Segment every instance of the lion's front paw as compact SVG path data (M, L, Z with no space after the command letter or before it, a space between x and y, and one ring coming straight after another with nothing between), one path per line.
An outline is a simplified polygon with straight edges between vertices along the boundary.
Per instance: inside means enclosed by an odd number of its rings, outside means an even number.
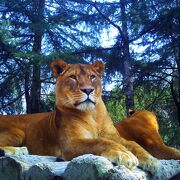
M153 157L150 157L148 160L141 165L141 162L140 164L143 169L150 172L152 173L150 174L157 175L160 169L160 165L157 159Z
M103 152L101 155L105 157L112 162L117 164L120 165L124 165L128 168L131 169L136 166L138 166L139 162L138 160L131 152L127 151L123 152L125 151L114 150L110 150L110 151Z
M17 155L27 155L28 153L28 151L26 147L18 147L7 146L3 147L0 147L0 153L1 155L0 156L4 156Z

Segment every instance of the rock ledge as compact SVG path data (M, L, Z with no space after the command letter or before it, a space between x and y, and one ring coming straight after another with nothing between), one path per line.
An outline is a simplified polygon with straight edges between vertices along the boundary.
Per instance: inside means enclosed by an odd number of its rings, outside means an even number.
M82 180L93 180L97 179L118 180L122 179L125 180L167 180L169 179L176 180L180 179L180 160L159 160L161 167L160 171L157 176L152 176L151 174L144 171L139 168L135 168L132 170L127 169L125 166L113 166L113 164L105 158L100 156L96 156L91 154L88 154L74 158L72 161L58 162L56 161L56 157L48 156L24 155L18 155L2 157L0 159L0 179L7 180L56 180L60 179L75 180L79 179Z

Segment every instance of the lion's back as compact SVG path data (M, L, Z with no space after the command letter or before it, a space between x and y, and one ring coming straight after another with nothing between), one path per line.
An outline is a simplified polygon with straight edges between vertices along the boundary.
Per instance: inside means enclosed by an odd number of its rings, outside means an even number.
M47 112L43 113L28 114L16 115L0 115L0 128L12 128L25 129L25 128L28 124L36 121L40 121L45 119L49 117L50 115L54 113L55 112Z

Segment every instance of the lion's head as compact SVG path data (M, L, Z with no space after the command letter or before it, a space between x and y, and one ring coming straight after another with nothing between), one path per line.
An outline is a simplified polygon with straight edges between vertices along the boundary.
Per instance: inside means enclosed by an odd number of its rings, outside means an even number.
M56 60L51 63L51 68L53 73L56 78L56 104L57 108L68 108L75 109L83 111L96 108L95 107L97 103L98 105L98 103L101 98L102 89L101 82L101 76L104 70L105 66L102 62L98 61L97 61L92 64L86 65L88 64L68 64L65 62L61 60Z

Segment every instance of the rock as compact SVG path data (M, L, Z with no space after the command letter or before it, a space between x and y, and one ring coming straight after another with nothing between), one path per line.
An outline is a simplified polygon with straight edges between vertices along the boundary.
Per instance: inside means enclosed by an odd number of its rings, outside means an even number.
M90 154L85 155L74 158L71 162L57 162L56 157L48 156L24 155L18 155L3 157L0 158L0 180L30 180L28 179L35 180L58 180L62 179L73 180L94 180L98 179L117 180L123 179L124 180L169 180L167 179L176 180L180 179L180 160L159 160L160 164L161 164L161 168L158 175L153 177L150 173L148 173L137 167L132 170L127 169L125 166L114 166L110 161L103 157Z
M167 180L177 175L180 175L180 161L178 160L159 160L160 165L161 167L159 172L156 177L155 175L154 178L150 173L146 172L141 169L137 167L132 170L130 170L124 166L113 166L112 163L105 158L102 157L89 154L90 155L85 155L74 158L68 165L65 171L64 175L65 179L70 180L74 180L79 179L84 180L88 179L89 180L101 179L114 180L121 180L119 179L128 180Z
M90 154L86 154L88 155L83 155L73 159L68 165L63 176L64 176L66 180L75 180L79 179L83 180L87 179L89 180L102 179L105 173L114 168L111 162L105 158L101 156L97 156Z
M152 178L154 179L152 180L167 180L174 177L174 176L179 174L180 176L180 160L159 160L161 167L159 172L157 176Z
M136 168L135 168L132 170L127 169L124 165L120 166L117 166L112 169L104 174L103 179L114 180L122 180L120 179L127 180L146 180L151 179L150 174L141 170L142 169Z
M56 177L62 178L62 175L67 166L68 162L56 162L56 157L48 156L27 155L12 155L14 156L5 157L1 157L0 160L0 180L27 180L31 179L32 180L41 180L52 179Z

